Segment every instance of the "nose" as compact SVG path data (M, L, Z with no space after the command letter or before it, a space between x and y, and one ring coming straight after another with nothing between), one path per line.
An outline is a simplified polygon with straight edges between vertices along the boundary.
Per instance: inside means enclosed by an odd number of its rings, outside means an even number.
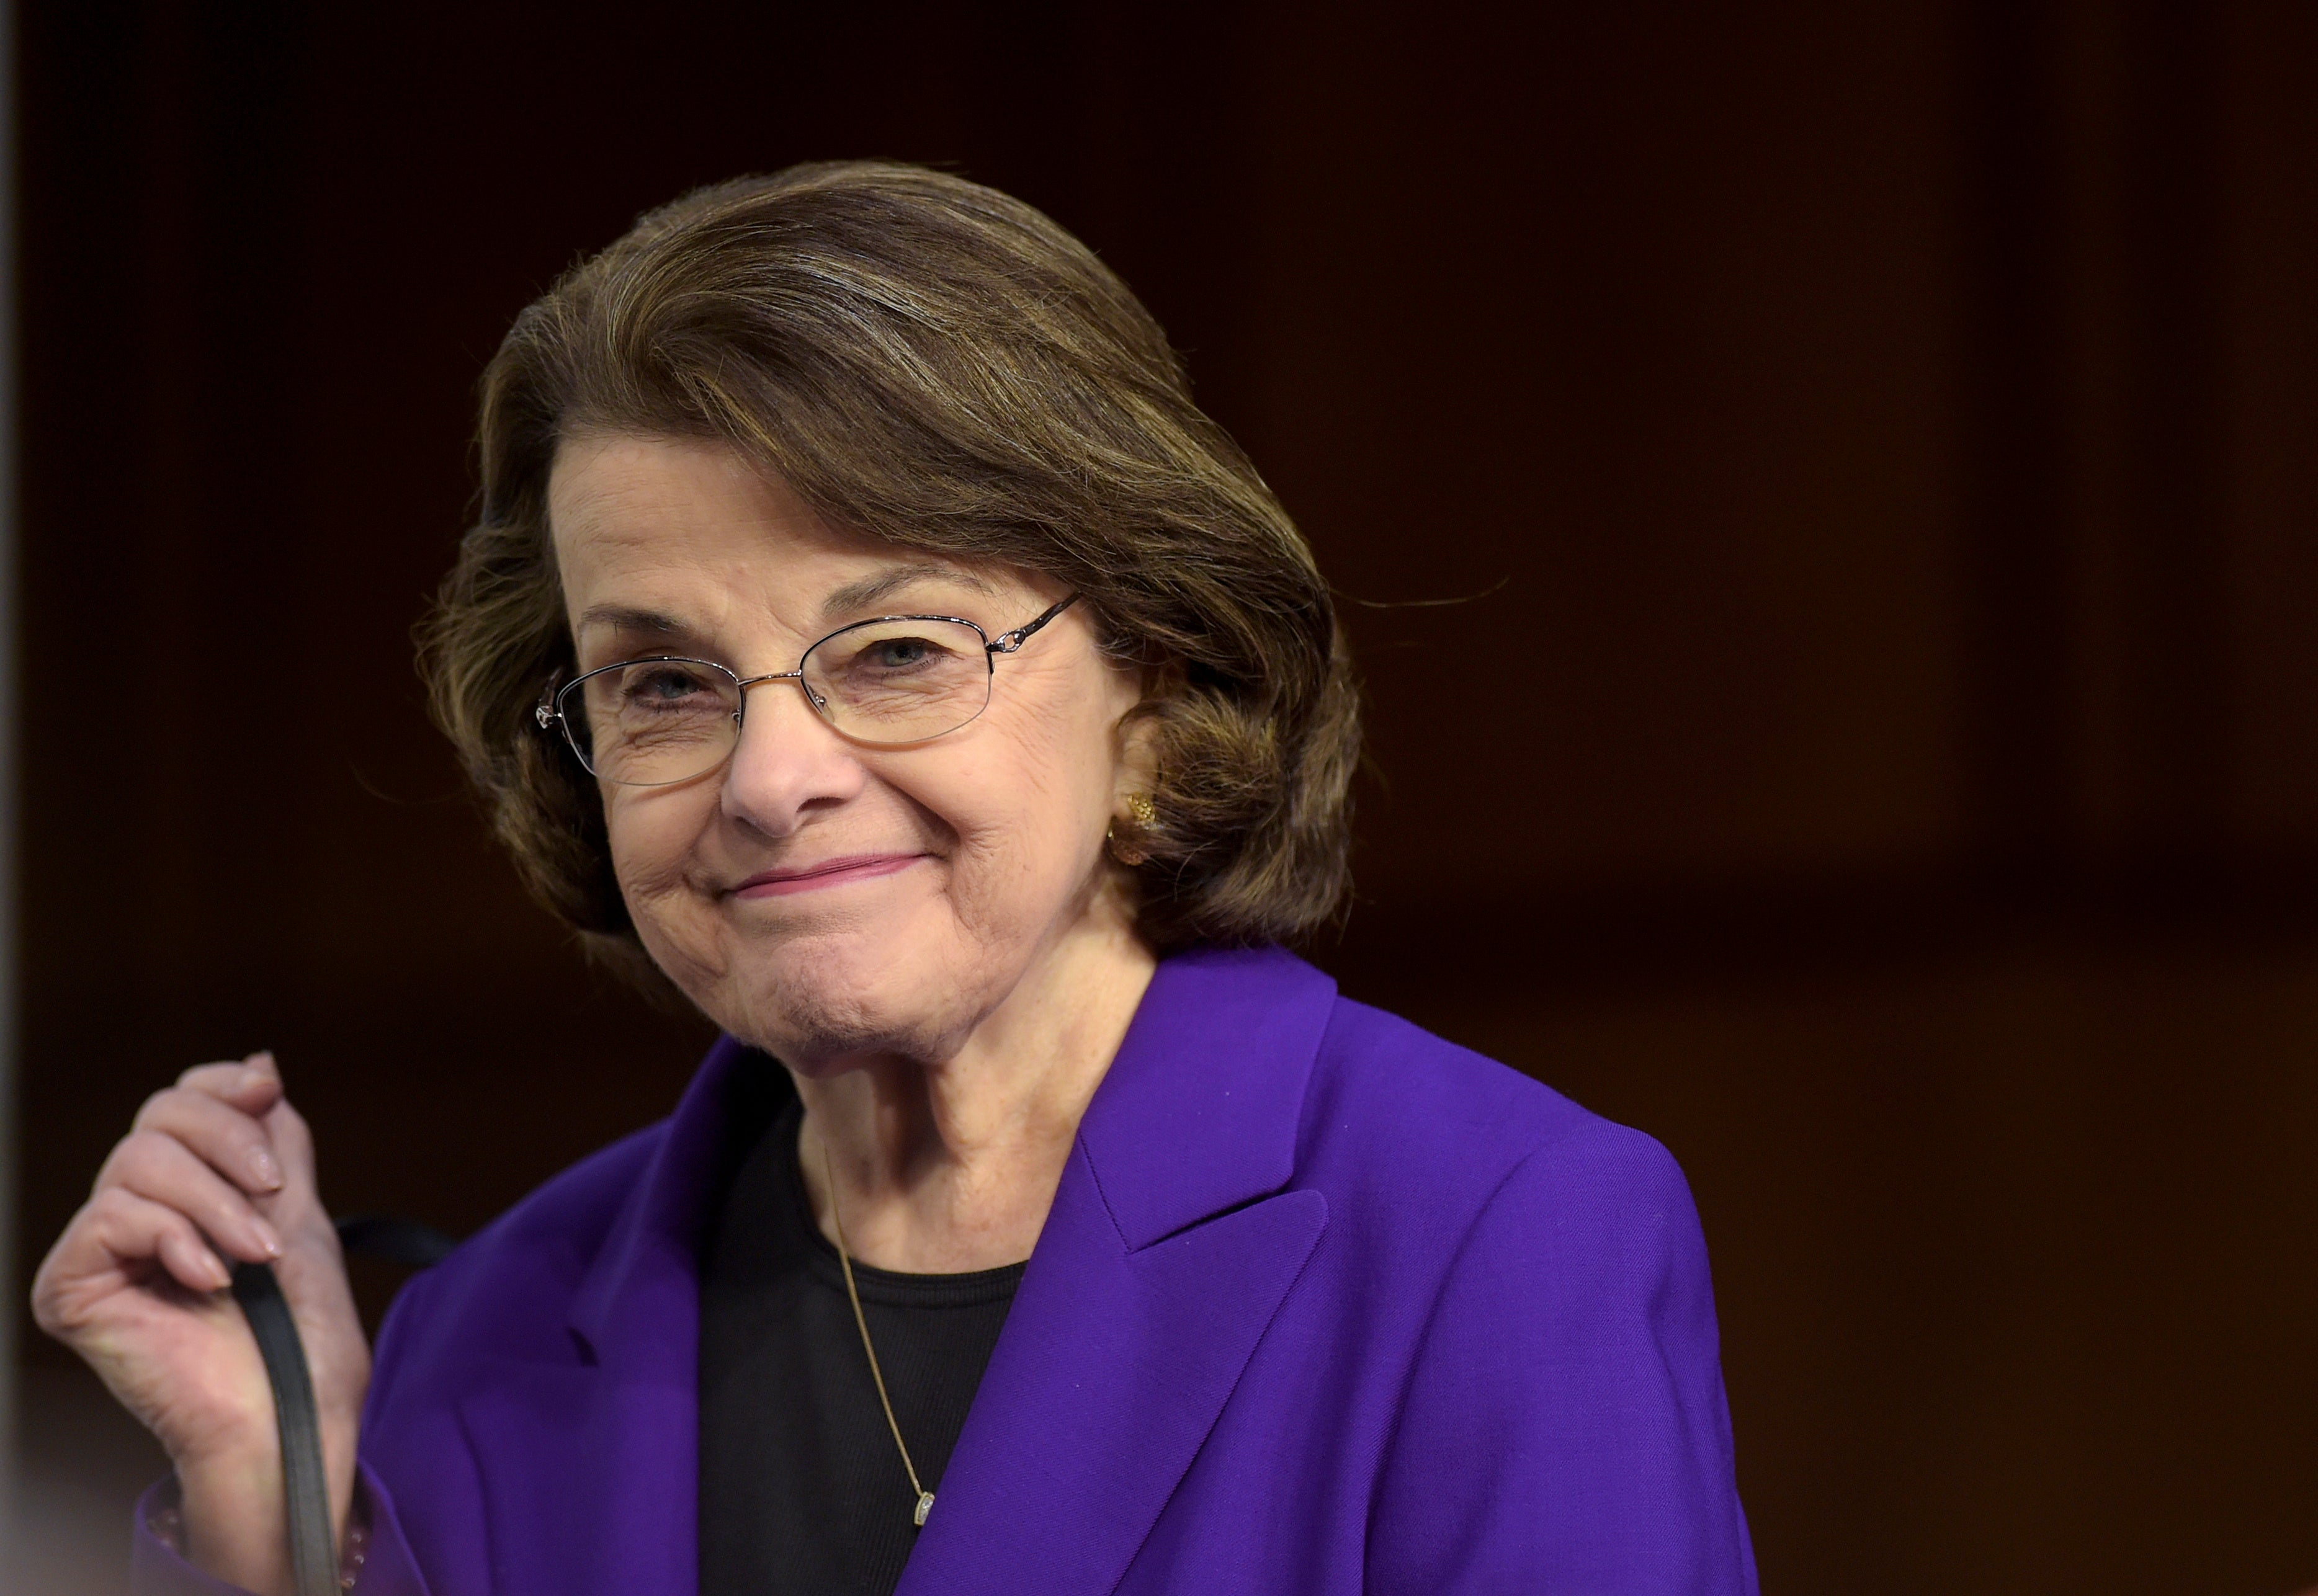
M799 673L790 672L748 679L743 685L744 704L738 741L726 767L719 802L723 814L771 838L791 835L816 810L837 807L859 794L866 777L853 749L813 708Z

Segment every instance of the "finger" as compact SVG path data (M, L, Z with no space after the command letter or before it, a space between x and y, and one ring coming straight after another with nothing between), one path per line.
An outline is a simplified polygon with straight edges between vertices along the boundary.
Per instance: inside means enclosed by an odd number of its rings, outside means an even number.
M90 1204L92 1238L108 1257L121 1264L133 1265L157 1259L182 1285L203 1292L225 1288L230 1282L230 1271L182 1212L115 1188Z
M199 1293L224 1289L230 1282L230 1271L184 1214L116 1187L105 1190L85 1206L68 1232L68 1238L85 1246L59 1245L57 1261L61 1274L84 1276L106 1268L130 1272L157 1260L180 1284ZM54 1294L36 1291L36 1300Z
M269 1050L262 1050L238 1061L225 1061L198 1065L183 1072L178 1085L230 1098L254 1093L269 1097L279 1094L281 1078L278 1063Z
M310 1191L316 1185L316 1167L312 1137L308 1123L286 1098L276 1102L263 1116L261 1123L288 1181Z
M198 1090L169 1089L148 1098L135 1118L134 1129L167 1134L184 1144L227 1179L251 1193L270 1193L281 1188L285 1178L265 1122L218 1098Z
M175 1281L195 1291L215 1291L228 1288L231 1284L231 1272L224 1261L183 1215L157 1204L151 1206L175 1222L162 1222L158 1230L155 1255Z
M195 1224L220 1250L244 1261L264 1261L280 1258L283 1251L278 1233L253 1207L247 1198L176 1138L157 1131L138 1131L124 1139L108 1160L100 1183L122 1188L133 1194L174 1208Z
M281 1096L283 1089L278 1066L269 1052L261 1052L238 1062L213 1063L189 1069L180 1076L177 1084L181 1089L203 1092L253 1115L264 1115Z

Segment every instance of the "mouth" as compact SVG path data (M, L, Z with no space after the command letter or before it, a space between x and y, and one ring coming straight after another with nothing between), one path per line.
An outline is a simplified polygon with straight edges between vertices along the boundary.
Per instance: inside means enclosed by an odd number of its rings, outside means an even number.
M746 878L729 890L731 897L750 900L801 893L876 879L900 872L926 856L916 852L849 856L804 866L761 871Z

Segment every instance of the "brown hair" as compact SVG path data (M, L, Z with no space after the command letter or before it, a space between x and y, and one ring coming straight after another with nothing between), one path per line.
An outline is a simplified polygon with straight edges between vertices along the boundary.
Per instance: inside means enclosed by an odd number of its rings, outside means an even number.
M1144 668L1155 687L1137 712L1157 721L1156 820L1141 834L1139 930L1157 947L1296 938L1333 915L1348 894L1348 783L1359 749L1357 692L1329 592L1296 527L1242 452L1192 401L1182 364L1146 309L1086 247L1032 207L957 177L898 164L830 162L712 186L654 211L523 310L484 374L481 408L481 508L423 632L421 655L436 718L454 741L530 888L598 950L631 964L640 949L613 874L598 790L559 740L540 734L530 713L548 677L573 662L547 524L547 482L560 441L583 431L721 440L780 479L833 525L896 544L1044 573L1084 595L1107 650Z

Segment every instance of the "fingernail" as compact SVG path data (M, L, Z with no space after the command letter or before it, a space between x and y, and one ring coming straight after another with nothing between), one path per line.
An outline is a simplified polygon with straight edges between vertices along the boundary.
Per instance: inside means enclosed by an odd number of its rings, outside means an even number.
M276 1160L268 1149L261 1146L253 1150L248 1159L248 1166L255 1182L262 1188L271 1190L280 1188L283 1180L283 1173Z
M214 1253L204 1251L202 1257L204 1271L211 1282L212 1289L222 1289L231 1285L231 1275L226 1265Z
M250 1224L250 1235L259 1247L270 1259L278 1260L283 1256L283 1247L274 1230L262 1218L253 1216Z

